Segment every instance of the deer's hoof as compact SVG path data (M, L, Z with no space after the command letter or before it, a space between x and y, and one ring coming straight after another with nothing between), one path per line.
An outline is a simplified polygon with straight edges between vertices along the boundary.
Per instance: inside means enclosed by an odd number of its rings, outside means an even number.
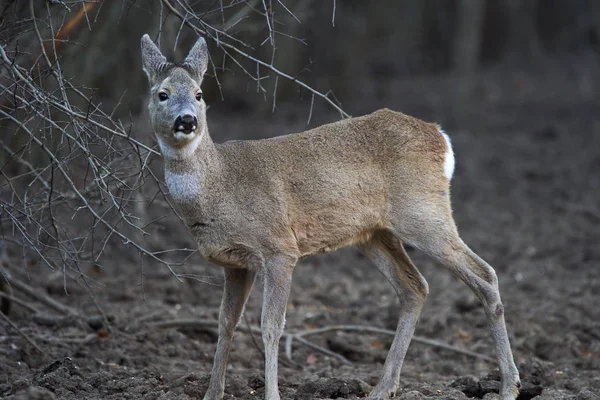
M389 400L390 398L395 396L395 391L386 390L384 391L379 391L373 390L369 395L368 399L373 400Z

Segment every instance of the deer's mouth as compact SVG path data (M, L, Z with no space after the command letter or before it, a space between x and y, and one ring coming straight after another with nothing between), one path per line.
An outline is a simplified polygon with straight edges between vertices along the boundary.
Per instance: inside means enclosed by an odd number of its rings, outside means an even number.
M193 124L186 126L182 124L182 125L177 126L175 129L175 133L180 133L189 134L193 133L197 129L197 125L195 124Z
M188 128L184 128L182 127L174 130L174 134L177 136L178 135L191 135L195 132L197 127L195 125L192 127Z
M175 139L180 140L190 139L194 136L195 130L196 129L192 130L176 130L174 131L174 135Z

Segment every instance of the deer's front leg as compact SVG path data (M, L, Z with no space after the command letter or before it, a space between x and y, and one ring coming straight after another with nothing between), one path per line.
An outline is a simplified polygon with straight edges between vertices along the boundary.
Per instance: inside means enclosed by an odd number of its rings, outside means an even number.
M239 321L253 284L256 275L255 271L243 269L231 269L225 268L224 278L225 278L223 295L220 309L219 320L219 327L218 340L209 387L204 397L204 400L218 400L223 399L226 368L228 358L232 339L235 329Z
M278 359L279 341L284 329L286 309L291 286L293 270L297 260L290 257L282 256L278 256L267 261L264 267L264 284L263 307L261 324L262 326L262 334L265 351L265 400L280 400L278 388Z

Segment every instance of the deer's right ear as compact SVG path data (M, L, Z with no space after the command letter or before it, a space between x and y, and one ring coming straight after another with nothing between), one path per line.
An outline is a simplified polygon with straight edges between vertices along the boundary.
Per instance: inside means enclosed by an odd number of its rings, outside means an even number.
M184 61L184 65L188 66L193 71L193 75L195 75L195 79L201 82L205 73L207 69L208 61L208 51L206 42L203 37L199 37L187 56Z
M147 75L149 80L152 82L160 70L161 66L166 63L166 58L162 54L157 46L153 42L150 38L148 34L143 34L141 41L141 48L143 69Z

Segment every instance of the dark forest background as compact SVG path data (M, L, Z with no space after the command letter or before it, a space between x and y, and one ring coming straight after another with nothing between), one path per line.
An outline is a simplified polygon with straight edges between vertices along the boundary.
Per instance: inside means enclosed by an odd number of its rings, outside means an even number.
M330 90L349 113L361 113L366 107L356 93L364 93L372 83L451 75L466 82L477 80L477 74L500 70L513 78L515 86L506 86L501 82L483 82L475 94L481 96L510 95L510 91L527 91L526 74L556 74L556 85L570 84L585 91L597 69L600 50L600 4L591 0L308 0L300 1L248 0L154 1L148 0L126 1L107 0L95 1L1 1L0 42L9 54L21 54L15 58L33 57L22 66L34 67L38 41L32 29L31 2L45 41L49 40L48 15L52 16L56 30L71 22L85 4L89 9L85 16L69 26L61 38L59 54L63 72L76 84L92 90L94 98L108 108L120 102L115 118L138 113L144 105L143 96L146 92L145 77L140 69L139 38L146 32L160 41L165 55L181 59L198 35L166 6L167 2L184 14L193 12L198 19L189 19L199 30L207 32L215 69L209 73L218 75L221 93L214 78L206 80L205 86L210 103L224 102L224 108L257 112L271 109L276 75L264 68L258 70L251 60L240 56L227 57L219 48L218 40L228 42L252 56L274 65L280 70L313 86L324 93ZM280 78L276 94L279 103L311 97L291 81ZM256 96L256 82L241 69L245 67L255 78L259 71L266 92ZM547 96L552 96L552 87L546 87Z

